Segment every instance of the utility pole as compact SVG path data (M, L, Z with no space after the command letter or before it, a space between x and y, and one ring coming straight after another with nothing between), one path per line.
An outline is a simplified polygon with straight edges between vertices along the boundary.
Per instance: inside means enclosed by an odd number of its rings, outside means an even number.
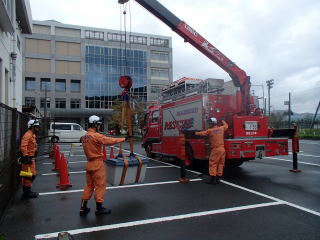
M268 88L268 115L270 118L270 105L271 107L270 102L270 90L272 87L274 83L274 79L271 79L266 81Z
M288 128L292 127L291 126L291 94L289 91L289 101L288 112L289 110L288 115Z
M291 94L289 91L289 99L288 101L284 101L284 105L288 105L288 128L291 128Z
M310 129L313 129L315 120L316 120L316 117L318 113L320 106L320 101L319 101L316 111L311 124L310 127Z

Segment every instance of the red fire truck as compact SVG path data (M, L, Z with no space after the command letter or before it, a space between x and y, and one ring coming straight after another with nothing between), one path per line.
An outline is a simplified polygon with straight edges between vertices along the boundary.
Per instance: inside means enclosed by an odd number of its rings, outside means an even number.
M141 5L157 17L188 42L229 74L231 81L225 83L220 79L206 79L206 80L183 78L173 83L163 90L160 103L149 107L145 117L145 124L143 128L143 145L148 155L157 154L164 156L179 157L179 149L177 145L179 137L179 131L183 131L186 137L186 165L190 166L198 160L207 160L209 152L206 140L195 136L193 132L207 129L207 120L210 116L220 120L224 119L230 127L225 135L226 157L226 165L239 166L245 161L266 156L288 155L288 138L273 138L268 127L268 118L262 115L260 109L255 107L252 96L250 96L250 77L241 69L191 27L173 14L156 0L135 0ZM117 0L122 4L130 0Z

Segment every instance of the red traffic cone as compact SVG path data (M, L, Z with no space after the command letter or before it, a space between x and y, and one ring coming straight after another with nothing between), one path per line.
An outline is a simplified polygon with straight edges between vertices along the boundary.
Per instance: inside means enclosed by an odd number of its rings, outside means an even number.
M59 171L61 159L60 156L59 147L57 146L54 159L54 165L55 163L54 169L51 170L55 171Z
M65 159L63 152L61 155L60 172L60 183L56 186L58 187L62 190L64 190L68 188L68 187L72 187L72 186L69 180L69 176L67 163L66 158Z
M111 147L110 150L110 159L114 159L115 157L113 147Z
M106 148L103 144L103 148L102 146L103 150L104 160L107 160Z

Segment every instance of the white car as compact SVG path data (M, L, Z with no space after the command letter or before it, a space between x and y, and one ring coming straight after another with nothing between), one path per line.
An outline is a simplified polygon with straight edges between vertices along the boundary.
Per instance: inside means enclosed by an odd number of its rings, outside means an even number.
M56 122L50 124L49 134L51 137L51 142L55 143L60 141L61 142L80 142L80 138L84 135L86 134L86 132L79 124L73 123L68 123Z

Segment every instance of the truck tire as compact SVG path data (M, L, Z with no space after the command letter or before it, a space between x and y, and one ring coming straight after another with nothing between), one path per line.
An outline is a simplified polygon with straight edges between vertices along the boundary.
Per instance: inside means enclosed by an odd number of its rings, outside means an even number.
M234 160L230 160L226 161L225 167L230 168L234 168L238 167L243 164L244 161L241 159L232 159Z
M145 152L146 150L147 157L151 158L155 155L152 153L152 143L147 143L145 147Z
M186 154L185 165L187 168L191 168L194 167L195 163L194 157L193 156L193 152L191 146L187 146L186 149Z
M57 136L53 136L52 138L51 136L51 142L54 143L58 143L59 139Z

